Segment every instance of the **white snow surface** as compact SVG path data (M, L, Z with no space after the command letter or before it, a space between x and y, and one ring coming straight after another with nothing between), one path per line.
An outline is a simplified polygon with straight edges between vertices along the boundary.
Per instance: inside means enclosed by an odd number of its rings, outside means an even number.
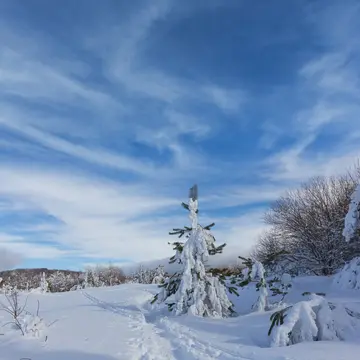
M156 285L126 284L107 288L93 288L65 293L29 293L28 310L36 314L37 300L41 301L39 315L46 326L46 337L22 336L20 332L10 326L0 327L0 360L18 360L23 359L44 360L195 360L225 359L230 360L353 360L359 359L360 347L360 327L352 333L344 329L342 335L343 341L327 341L309 342L283 347L270 347L270 338L266 335L270 324L269 318L272 312L252 313L250 308L258 294L251 286L240 290L240 298L231 297L239 316L225 319L198 318L192 315L176 316L170 315L165 306L150 306L149 302L158 289ZM331 286L333 279L329 277L294 278L292 291L285 300L290 305L305 299L301 294L305 291L325 292L327 300L347 307L354 311L360 311L360 292L356 290L337 290ZM0 326L9 321L8 315L0 310ZM329 316L325 313L321 315L326 319ZM0 295L2 302L4 297Z

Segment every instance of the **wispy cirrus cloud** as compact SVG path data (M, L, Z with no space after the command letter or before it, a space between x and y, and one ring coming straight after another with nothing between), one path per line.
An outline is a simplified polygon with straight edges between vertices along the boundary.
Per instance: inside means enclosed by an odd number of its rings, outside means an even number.
M360 156L360 152L356 140L352 135L358 131L360 127L359 119L360 109L358 102L360 95L359 68L357 64L360 59L359 43L356 37L360 30L357 19L360 14L360 7L350 0L349 6L339 7L333 4L325 9L313 9L307 20L313 25L318 40L324 46L324 50L316 54L301 66L298 71L297 83L290 91L300 95L302 106L297 106L289 121L291 125L289 132L295 136L295 141L291 146L279 151L269 158L270 169L268 175L272 180L282 180L305 181L308 177L320 174L327 175L344 172L352 166ZM322 144L328 141L332 143L331 149ZM342 30L338 28L342 23Z
M187 188L196 182L200 185L202 221L216 220L215 232L219 241L228 243L229 254L246 253L264 228L262 214L268 203L276 199L285 188L292 187L311 176L345 171L358 158L359 108L358 29L357 20L358 8L351 0L348 5L309 8L300 3L286 3L281 10L293 16L291 24L285 19L276 20L291 36L280 35L272 25L275 20L266 6L234 2L221 4L214 1L197 4L161 0L150 2L139 0L132 3L118 1L107 10L95 5L74 4L74 9L85 16L75 22L66 6L59 7L56 18L50 20L26 4L14 1L0 15L0 174L0 221L1 229L0 245L11 251L25 251L29 257L43 265L48 257L54 262L67 259L72 263L142 260L163 258L171 254L171 248L166 246L168 229L187 223L179 205L186 196Z

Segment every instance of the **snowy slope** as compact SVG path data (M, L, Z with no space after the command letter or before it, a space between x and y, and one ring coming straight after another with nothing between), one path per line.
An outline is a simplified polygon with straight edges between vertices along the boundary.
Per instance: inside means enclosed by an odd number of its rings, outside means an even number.
M136 360L193 360L225 359L268 360L354 360L359 358L360 350L360 330L355 334L349 334L348 341L342 342L314 342L279 348L269 348L268 330L270 313L240 315L235 318L215 320L185 316L177 317L169 316L165 309L153 309L149 304L149 300L157 290L156 286L131 284L108 288L88 289L86 293L76 292L57 294L30 294L28 302L29 310L35 311L38 298L41 305L40 314L48 324L54 322L47 330L47 341L35 338L23 338L18 331L10 330L8 326L3 328L4 335L0 336L0 360L18 360L24 358L35 360L113 360L117 359ZM360 310L360 291L337 292L331 289L331 278L321 278L307 277L297 279L288 300L292 302L303 299L300 294L305 291L322 291L327 293L326 297L330 300L343 302L353 309ZM248 312L256 295L252 289L243 289L239 298L233 299L237 310L243 314ZM0 322L5 323L7 319L4 313L0 312Z

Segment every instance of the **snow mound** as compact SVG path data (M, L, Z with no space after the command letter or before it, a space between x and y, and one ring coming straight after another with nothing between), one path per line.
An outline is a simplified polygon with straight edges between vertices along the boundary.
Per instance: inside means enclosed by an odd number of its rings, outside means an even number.
M360 290L360 257L356 257L344 266L342 270L336 275L333 281L334 288L345 289L343 290L349 289L353 289Z
M330 303L324 298L318 295L312 294L309 300L299 302L294 305L275 313L280 315L282 324L274 329L271 334L271 347L280 347L304 342L321 341L336 341L345 339L345 332L354 330L356 325L354 321L355 314L348 309L346 310L342 304L336 304Z

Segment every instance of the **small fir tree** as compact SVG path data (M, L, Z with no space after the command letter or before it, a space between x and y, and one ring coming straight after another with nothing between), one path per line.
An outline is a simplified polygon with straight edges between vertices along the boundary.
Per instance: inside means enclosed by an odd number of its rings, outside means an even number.
M345 225L343 231L343 235L347 242L355 241L359 241L360 237L360 184L352 195L351 200L349 206L348 212L345 218Z
M152 302L166 302L170 311L177 315L188 313L198 316L221 317L226 317L233 313L232 304L228 298L223 280L206 271L205 266L209 256L222 252L225 244L218 247L215 246L215 239L210 230L214 223L204 227L198 224L198 205L197 186L195 185L190 191L189 204L181 204L189 213L191 223L191 227L185 227L182 229L175 229L169 234L178 235L181 239L185 234L186 242L177 242L173 243L176 254L170 259L170 263L176 262L181 264L182 270L176 273L166 280L164 284L160 285L162 291L156 295Z
M40 285L40 289L42 293L47 293L49 290L49 285L46 279L46 275L44 271L41 276Z
M152 281L153 284L163 284L165 281L165 275L164 266L160 265L154 270L154 275Z
M84 274L83 288L88 288L89 286L88 278L89 276L89 271L87 268Z
M266 281L266 273L264 267L262 263L258 261L253 261L252 259L239 256L240 259L242 260L245 267L239 271L239 273L234 275L232 282L234 284L236 284L240 287L244 287L252 283L256 283L256 290L260 293L256 301L252 307L254 311L265 311L268 307L268 285Z

